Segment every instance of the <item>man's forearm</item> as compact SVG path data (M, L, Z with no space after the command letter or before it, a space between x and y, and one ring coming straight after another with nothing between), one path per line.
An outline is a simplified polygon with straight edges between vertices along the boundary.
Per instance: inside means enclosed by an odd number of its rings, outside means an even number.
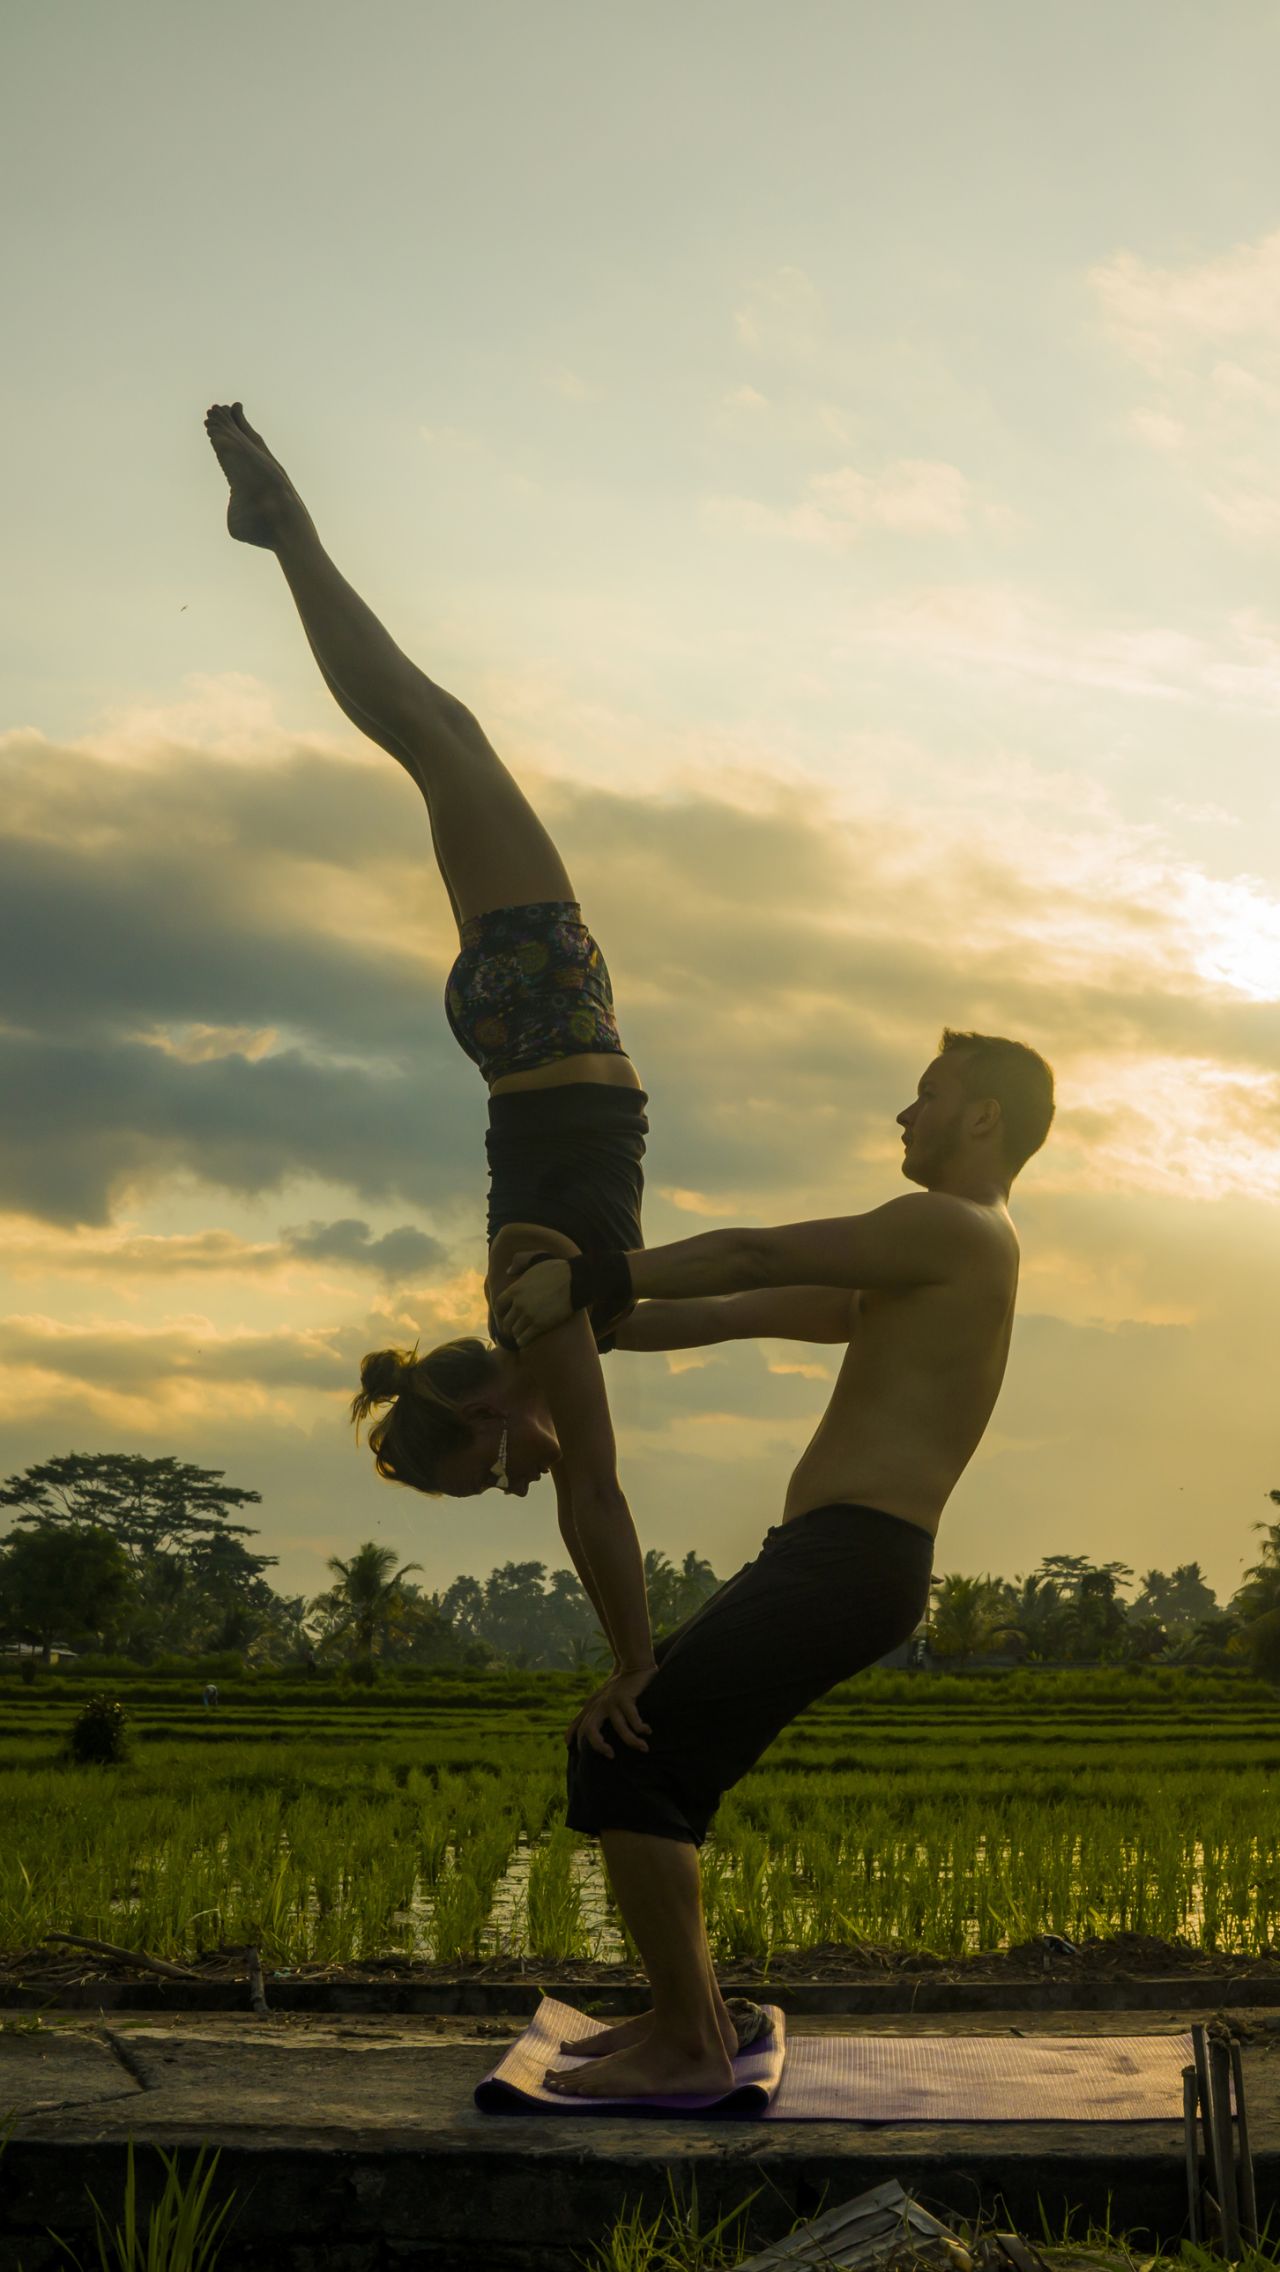
M636 1305L616 1331L615 1344L620 1351L663 1352L710 1345L725 1338L723 1301L716 1297L706 1297L700 1300L670 1301L649 1301Z
M630 1251L626 1258L636 1301L654 1298L675 1300L747 1291L769 1282L761 1275L762 1263L752 1231L729 1229L702 1234L664 1246Z

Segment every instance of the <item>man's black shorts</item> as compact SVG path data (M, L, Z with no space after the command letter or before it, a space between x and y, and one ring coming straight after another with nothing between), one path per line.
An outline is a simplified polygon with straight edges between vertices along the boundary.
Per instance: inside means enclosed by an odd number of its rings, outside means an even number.
M588 1835L620 1827L701 1846L720 1797L755 1763L780 1731L818 1696L893 1651L915 1631L928 1604L934 1540L923 1528L874 1508L841 1502L814 1509L770 1529L757 1556L655 1650L659 1668L638 1697L638 1710L650 1729L646 1753L624 1744L607 1720L603 1729L614 1759L574 1743L569 1752L567 1825Z

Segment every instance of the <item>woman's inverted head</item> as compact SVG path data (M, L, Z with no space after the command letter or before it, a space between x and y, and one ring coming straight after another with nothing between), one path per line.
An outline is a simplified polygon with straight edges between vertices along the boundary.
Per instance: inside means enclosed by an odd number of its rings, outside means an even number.
M472 1337L444 1343L420 1358L417 1351L384 1350L366 1355L361 1364L362 1391L352 1400L351 1418L356 1430L375 1405L387 1403L391 1408L369 1428L368 1440L379 1475L434 1496L469 1497L491 1489L520 1496L560 1458L560 1446L543 1397L515 1356Z

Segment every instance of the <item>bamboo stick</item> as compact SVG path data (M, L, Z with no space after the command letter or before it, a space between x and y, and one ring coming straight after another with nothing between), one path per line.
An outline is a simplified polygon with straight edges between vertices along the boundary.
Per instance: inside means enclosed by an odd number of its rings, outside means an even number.
M269 2009L265 1995L260 1953L256 1946L250 1946L247 1950L249 1969L250 2003L254 2012L260 2016L267 2016Z
M66 1943L165 1977L183 1980L198 1980L200 1975L189 1969L174 1965L141 1951L125 1949L117 1945L91 1938L60 1932L48 1932L42 1940Z
M1241 2201L1243 2216L1243 2238L1256 2248L1260 2245L1257 2217L1257 2199L1245 2104L1241 2048L1233 2039L1230 2046L1231 2070L1235 2093L1237 2123L1239 2132L1241 2167Z
M1223 2248L1228 2260L1234 2263L1241 2253L1236 2180L1231 2124L1231 2076L1229 2051L1221 2036L1213 2035L1208 2039L1208 2053L1211 2082L1212 2113L1221 2187L1220 2197L1224 2219Z
M1197 2082L1195 2065L1189 2065L1182 2070L1183 2091L1184 2147L1185 2154L1190 2242L1197 2246L1200 2239L1200 2215L1197 2130L1196 2125L1197 2101Z

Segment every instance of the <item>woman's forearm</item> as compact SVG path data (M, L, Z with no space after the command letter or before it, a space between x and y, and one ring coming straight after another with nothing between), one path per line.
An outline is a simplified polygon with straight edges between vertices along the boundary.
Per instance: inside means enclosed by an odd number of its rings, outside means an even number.
M560 1507L559 1520L560 1532L576 1573L594 1609L601 1631L609 1645L617 1655L616 1645L610 1632L603 1602L591 1568L578 1537L571 1507L566 1503Z
M619 1669L649 1670L655 1662L640 1546L627 1503L620 1492L615 1496L575 1496L571 1518L573 1538L566 1538L572 1554L576 1543L575 1567L595 1607Z

